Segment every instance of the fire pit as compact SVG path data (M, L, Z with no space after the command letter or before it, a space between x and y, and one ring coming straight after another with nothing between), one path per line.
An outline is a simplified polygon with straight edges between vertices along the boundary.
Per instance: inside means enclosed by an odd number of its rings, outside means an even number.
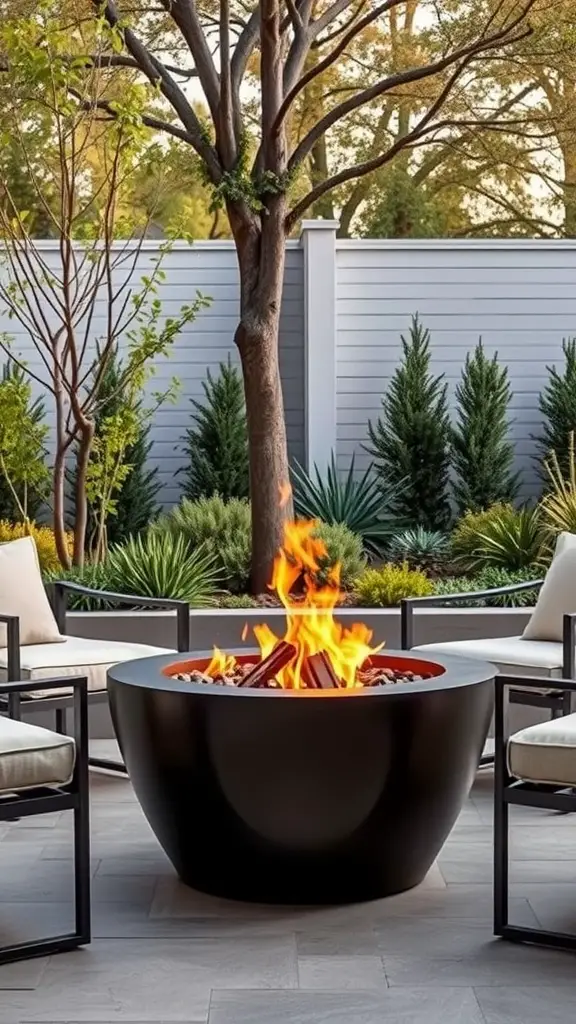
M346 630L335 618L338 570L318 585L323 550L313 538L314 524L288 524L285 546L276 563L273 584L286 606L287 630L281 639L264 626L253 629L260 649L238 652L193 652L175 663L173 655L129 662L112 668L108 674L112 713L122 752L144 813L183 882L207 893L249 901L299 904L344 903L381 897L417 885L433 863L467 796L481 754L491 715L493 666L454 657L433 661L411 654L384 652L370 645L371 632L360 623Z

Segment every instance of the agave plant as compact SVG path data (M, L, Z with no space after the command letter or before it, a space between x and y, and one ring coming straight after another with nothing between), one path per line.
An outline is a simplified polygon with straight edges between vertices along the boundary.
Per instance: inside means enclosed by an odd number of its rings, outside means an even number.
M517 510L511 507L504 507L500 515L487 522L478 532L474 548L461 559L469 567L479 571L490 565L511 571L524 569L541 561L544 539L541 517L538 508Z
M187 601L191 606L204 607L211 604L216 590L216 574L212 554L201 546L192 552L185 537L151 531L145 535L130 538L125 544L111 549L107 561L111 587L121 592L153 597L164 597Z
M311 477L297 462L292 471L295 511L299 516L309 519L318 519L325 523L343 523L354 533L361 537L366 551L377 556L381 555L391 536L398 528L398 521L392 512L398 501L400 486L390 487L384 492L369 468L362 476L355 478L354 457L346 474L341 477L337 468L334 453L324 478L316 464L314 468L315 478Z
M422 526L418 526L397 534L390 543L388 553L391 560L399 562L406 562L410 565L422 568L430 568L437 565L447 558L449 554L450 543L447 535L440 531L429 530Z

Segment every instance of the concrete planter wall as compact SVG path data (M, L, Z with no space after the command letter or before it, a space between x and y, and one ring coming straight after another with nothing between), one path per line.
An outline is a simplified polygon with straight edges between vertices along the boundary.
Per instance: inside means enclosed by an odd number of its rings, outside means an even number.
M483 638L521 634L532 609L439 609L422 609L417 616L416 643L429 643L447 640ZM175 619L170 613L122 611L118 612L70 613L68 617L68 633L85 637L146 643L162 647L173 648L175 644ZM243 626L265 621L280 636L286 624L282 609L212 610L191 610L191 645L202 650L215 644L222 648L251 646L250 634L244 645L241 639ZM400 615L398 609L369 609L351 608L339 610L336 617L343 623L362 620L373 630L375 642L385 642L388 648L397 649L400 645ZM93 738L109 738L112 734L108 712L104 707L94 707L90 713Z
M416 642L423 643L520 634L527 622L531 609L457 609L436 608L424 609L417 614ZM171 648L175 645L175 618L169 613L121 611L117 612L70 613L68 617L68 632L85 637L146 643ZM241 634L244 626L264 622L281 635L285 627L285 617L282 609L220 609L190 610L191 646L205 650L215 644L222 648L242 646ZM375 642L384 642L392 649L400 646L400 616L398 608L384 609L345 608L337 611L337 618L344 623L363 620L373 631ZM250 635L244 645L251 646Z

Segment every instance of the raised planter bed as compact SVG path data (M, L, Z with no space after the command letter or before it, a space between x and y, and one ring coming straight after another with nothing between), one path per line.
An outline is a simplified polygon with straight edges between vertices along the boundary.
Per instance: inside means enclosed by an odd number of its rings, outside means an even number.
M417 612L416 643L424 643L521 634L533 609L469 608L431 608ZM118 611L114 612L73 612L68 615L70 633L84 637L149 643L156 646L173 647L175 635L173 617L163 612ZM283 609L223 609L191 610L191 644L200 647L207 636L218 646L224 648L249 648L251 644L250 636L242 644L241 635L244 624L269 623L278 633L282 633L285 614ZM384 640L389 648L398 649L400 645L400 616L398 608L382 609L343 608L335 611L336 619L346 622L363 620L373 631L376 644Z

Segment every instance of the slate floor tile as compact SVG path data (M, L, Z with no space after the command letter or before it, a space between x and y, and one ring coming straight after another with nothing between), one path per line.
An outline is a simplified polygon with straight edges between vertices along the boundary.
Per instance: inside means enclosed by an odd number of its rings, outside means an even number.
M344 991L328 992L251 992L243 993L214 991L211 1001L208 1024L484 1024L484 1019L473 991L462 989L448 989L432 991L421 988L414 989L359 992Z

